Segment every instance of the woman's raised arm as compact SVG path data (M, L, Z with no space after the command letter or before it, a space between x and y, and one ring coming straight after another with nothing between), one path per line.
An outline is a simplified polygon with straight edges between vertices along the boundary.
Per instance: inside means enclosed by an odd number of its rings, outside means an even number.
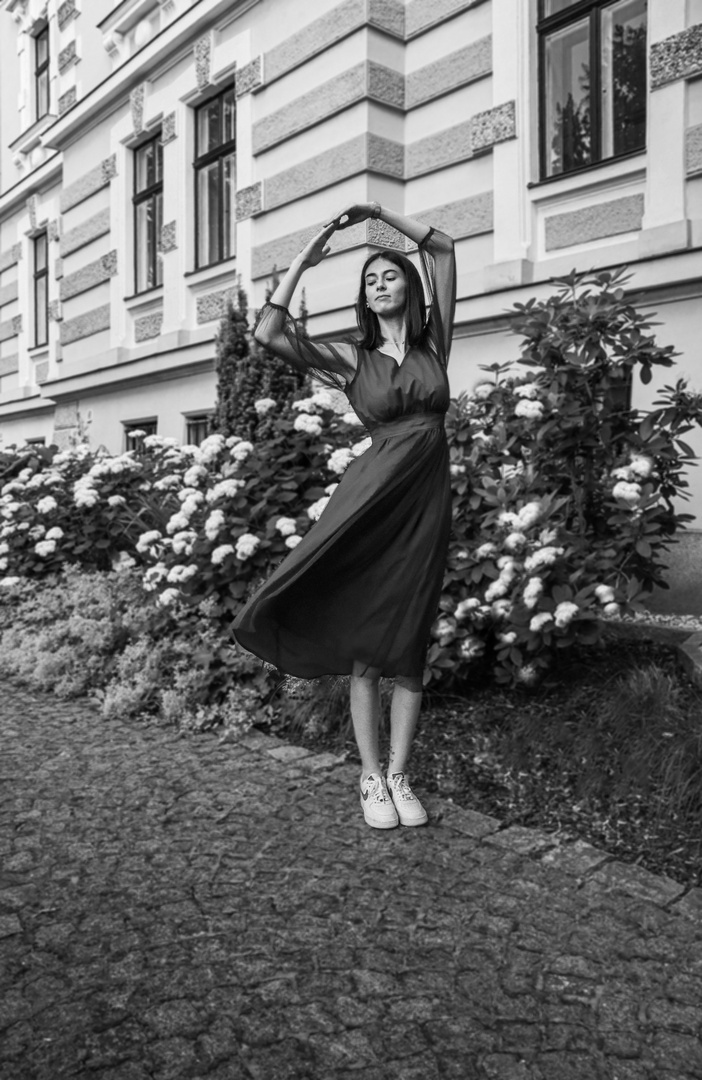
M295 259L269 300L263 307L253 333L255 340L271 352L327 385L342 390L355 373L357 361L353 345L344 343L326 344L313 342L301 334L288 309L291 299L304 271L322 261L329 252L328 240L337 226L331 223L314 236Z

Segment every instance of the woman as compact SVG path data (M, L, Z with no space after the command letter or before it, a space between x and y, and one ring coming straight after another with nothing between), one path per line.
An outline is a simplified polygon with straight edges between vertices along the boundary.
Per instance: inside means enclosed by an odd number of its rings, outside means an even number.
M253 336L267 349L328 385L343 390L372 437L372 445L349 465L316 524L239 613L232 628L240 645L289 674L308 679L328 674L349 674L352 721L362 763L360 799L366 823L375 828L426 824L427 814L408 783L407 762L420 710L428 638L440 598L451 524L449 458L443 420L450 400L446 369L454 316L456 281L452 239L442 233L373 203L354 204L323 228L295 259L260 316ZM331 234L372 217L381 219L417 244L429 291L428 317L420 275L406 256L390 250L373 253L363 267L356 310L362 338L321 344L300 336L287 308L303 272L325 259ZM394 677L388 772L384 777L379 758L380 677Z

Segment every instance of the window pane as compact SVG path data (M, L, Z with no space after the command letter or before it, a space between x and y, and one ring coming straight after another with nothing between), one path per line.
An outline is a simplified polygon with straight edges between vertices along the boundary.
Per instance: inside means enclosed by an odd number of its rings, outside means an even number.
M220 99L217 98L198 109L198 137L197 154L201 155L219 146L221 142L220 121Z
M36 38L36 67L39 67L47 62L48 58L48 30L43 30Z
M153 196L154 208L154 247L155 261L154 272L155 276L153 282L154 285L160 285L163 281L163 258L160 241L163 223L163 194L159 192Z
M46 275L35 279L35 345L45 345L48 339L47 285L49 280Z
M154 142L149 142L136 151L136 191L140 192L151 186L158 179L156 171L156 161L155 146Z
M602 155L605 159L645 147L647 77L646 0L621 0L602 12Z
M223 117L223 142L229 142L234 140L236 136L236 101L234 88L233 87L224 94L222 99Z
M209 418L206 414L205 416L187 418L186 429L186 444L199 446L208 435L209 423Z
M45 233L35 238L34 245L35 267L34 265L35 273L47 269L47 238Z
M154 253L153 249L154 227L153 219L154 207L154 201L151 197L135 206L136 222L136 291L140 292L154 286L153 273Z
M589 164L591 160L589 42L589 21L585 19L550 35L545 40L546 107L545 129L547 175L555 175Z
M217 161L211 165L198 171L198 208L199 212L198 225L198 265L202 266L220 260L219 226L220 209L219 162Z
M49 109L49 73L47 68L42 73L37 76L36 83L36 109L37 119L40 119L48 113Z
M223 247L222 258L229 258L235 253L235 227L236 223L235 210L235 166L236 156L232 154L223 159L223 202L222 243Z

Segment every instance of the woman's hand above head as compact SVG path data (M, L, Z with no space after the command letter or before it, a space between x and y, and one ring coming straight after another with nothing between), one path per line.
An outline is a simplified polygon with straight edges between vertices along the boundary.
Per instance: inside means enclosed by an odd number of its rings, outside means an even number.
M336 222L331 222L318 232L301 251L299 257L301 263L304 268L315 266L323 260L330 252L330 248L327 242L337 227Z
M336 228L343 229L362 222L372 217L377 217L380 207L378 203L372 202L366 203L354 203L344 209L334 218L332 223Z

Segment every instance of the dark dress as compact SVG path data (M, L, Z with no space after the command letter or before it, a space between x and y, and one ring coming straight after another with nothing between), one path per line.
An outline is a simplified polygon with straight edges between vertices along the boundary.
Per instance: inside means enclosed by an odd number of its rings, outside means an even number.
M430 629L437 613L442 588L451 524L451 496L448 447L443 422L450 400L446 366L451 339L456 285L453 243L446 235L433 229L418 247L430 295L430 344L409 351L400 365L386 352L362 350L354 341L321 344L299 337L286 311L267 304L260 318L287 316L284 332L289 346L276 352L326 383L344 390L353 409L369 431L373 444L349 465L317 522L240 611L233 623L233 635L244 649L271 663L281 672L307 679L329 674L351 674L356 661L379 670L384 677L423 675ZM350 354L355 357L355 374L347 381L342 372Z

